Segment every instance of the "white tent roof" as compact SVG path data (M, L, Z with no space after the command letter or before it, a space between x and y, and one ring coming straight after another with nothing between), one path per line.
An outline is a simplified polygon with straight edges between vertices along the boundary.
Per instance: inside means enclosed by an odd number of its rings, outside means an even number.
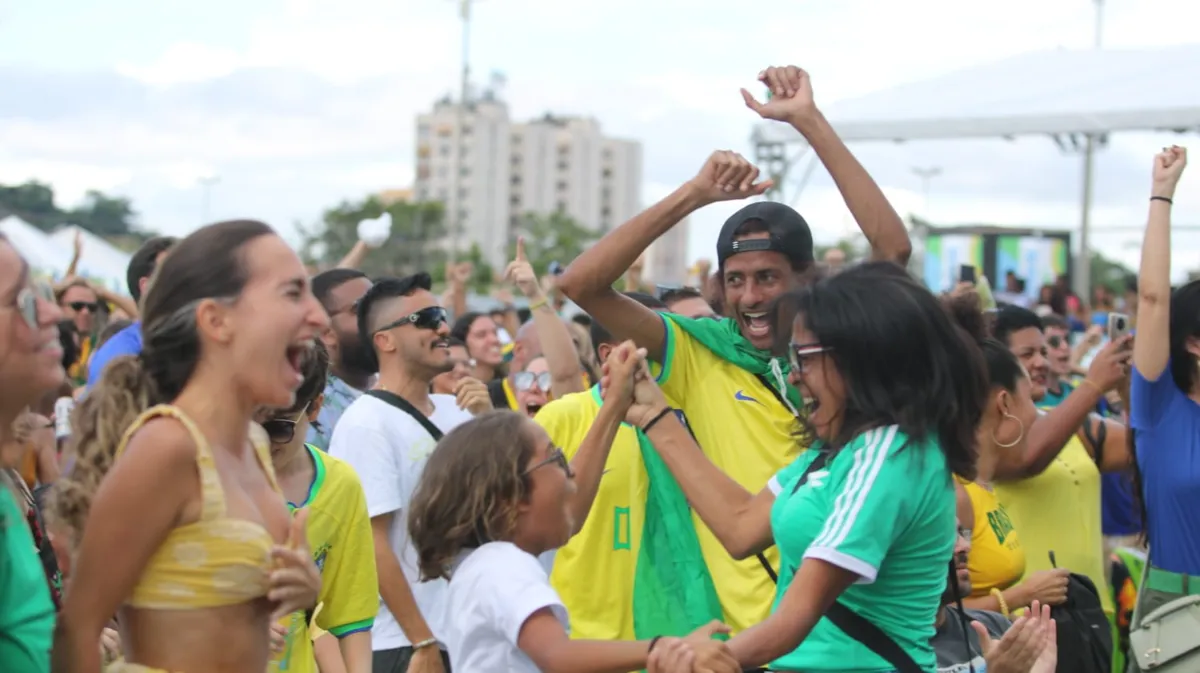
M1043 134L1096 133L1136 130L1183 130L1200 128L1200 88L1192 85L1200 80L1200 44L1156 49L1128 50L1054 50L1029 53L991 64L830 104L825 113L844 141L975 138ZM753 135L758 142L804 142L799 133L786 124L770 122L757 125Z
M71 249L69 245L64 248L39 229L15 216L0 217L0 229L24 258L34 273L56 279L62 276L71 261Z
M79 275L92 281L103 283L108 289L123 294L127 294L126 272L131 259L131 255L113 246L103 239L75 225L67 225L53 232L48 237L70 255L73 251L74 240L77 233L83 235L81 256L77 269Z

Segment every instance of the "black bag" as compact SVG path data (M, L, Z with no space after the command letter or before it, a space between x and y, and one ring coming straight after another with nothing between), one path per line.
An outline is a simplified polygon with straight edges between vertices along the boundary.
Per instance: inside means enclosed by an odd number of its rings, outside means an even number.
M1102 606L1099 592L1092 581L1086 576L1072 573L1069 578L1066 603L1051 608L1051 617L1055 620L1057 629L1058 657L1057 673L1109 673L1112 664L1113 646L1111 626ZM1052 565L1056 566L1053 551L1050 555Z
M427 417L406 400L395 394L385 390L373 389L367 390L365 394L380 400L410 415L426 430L435 441L440 441L444 433Z

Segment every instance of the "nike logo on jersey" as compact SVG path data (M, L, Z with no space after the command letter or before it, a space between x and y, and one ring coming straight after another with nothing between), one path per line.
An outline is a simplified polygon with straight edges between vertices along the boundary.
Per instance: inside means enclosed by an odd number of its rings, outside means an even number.
M735 399L741 401L753 402L757 403L758 401L756 398L746 395L743 390L738 390L735 394Z

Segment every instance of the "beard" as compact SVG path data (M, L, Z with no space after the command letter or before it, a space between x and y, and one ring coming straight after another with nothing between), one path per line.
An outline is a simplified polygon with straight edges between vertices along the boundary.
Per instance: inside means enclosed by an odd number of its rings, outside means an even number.
M339 334L338 346L341 366L344 371L368 376L377 373L378 367L374 352L365 345L357 334Z

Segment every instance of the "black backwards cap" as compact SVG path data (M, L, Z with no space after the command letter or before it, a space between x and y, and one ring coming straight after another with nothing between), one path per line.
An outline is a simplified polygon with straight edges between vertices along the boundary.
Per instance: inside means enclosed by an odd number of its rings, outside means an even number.
M793 265L814 262L813 238L808 224L796 210L782 203L765 201L748 204L728 218L722 227L717 240L718 265L722 266L729 257L742 252L759 251L774 251L784 254ZM758 238L735 240L738 230L745 224L752 221L760 221L770 236L766 238Z

